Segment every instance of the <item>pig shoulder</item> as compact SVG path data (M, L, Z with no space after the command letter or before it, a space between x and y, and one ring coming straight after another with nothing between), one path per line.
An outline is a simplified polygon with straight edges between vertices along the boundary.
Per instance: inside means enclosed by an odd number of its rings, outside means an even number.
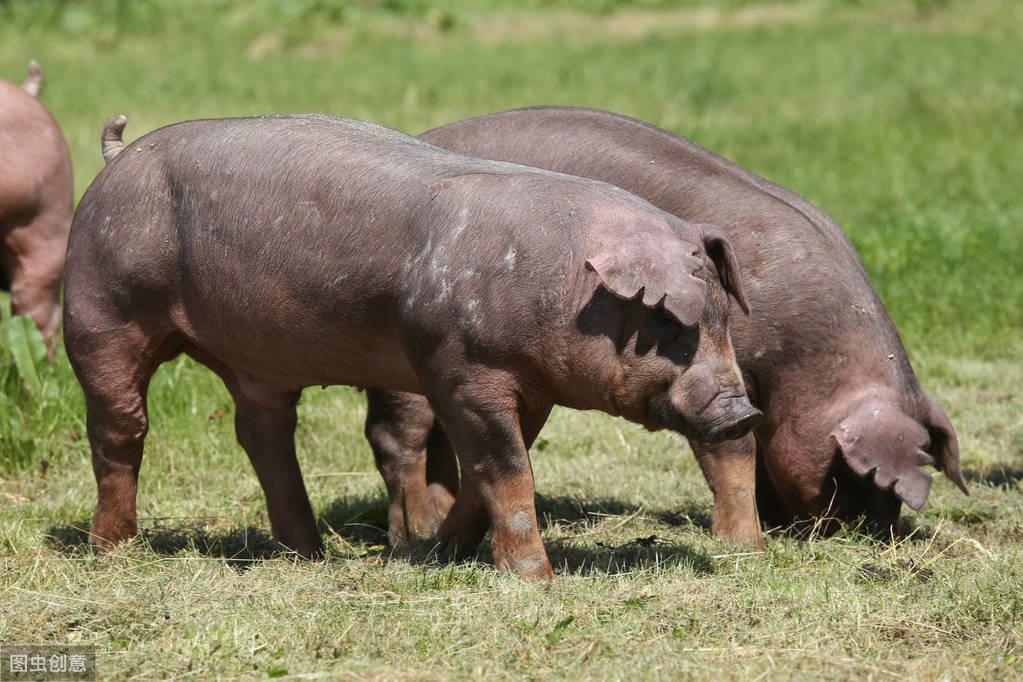
M576 291L584 276L583 261L589 255L585 249L592 206L587 205L586 194L557 174L526 171L502 163L488 168L476 168L432 184L427 203L417 213L427 238L407 256L401 268L402 308L408 318L441 334L458 333L470 347L505 353L524 351L532 346L544 346L572 321Z

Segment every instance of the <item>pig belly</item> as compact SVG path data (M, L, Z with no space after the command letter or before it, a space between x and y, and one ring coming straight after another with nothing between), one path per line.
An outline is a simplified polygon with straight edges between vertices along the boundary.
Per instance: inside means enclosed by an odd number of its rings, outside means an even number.
M188 345L198 350L198 357L209 356L233 369L243 383L263 384L284 390L299 390L307 386L348 385L364 388L382 388L416 393L421 391L419 379L395 331L383 331L344 323L331 327L320 325L306 326L297 321L291 324L284 324L278 319L261 320L256 316L238 325L211 324L192 316L187 320L177 319L175 325L187 339Z

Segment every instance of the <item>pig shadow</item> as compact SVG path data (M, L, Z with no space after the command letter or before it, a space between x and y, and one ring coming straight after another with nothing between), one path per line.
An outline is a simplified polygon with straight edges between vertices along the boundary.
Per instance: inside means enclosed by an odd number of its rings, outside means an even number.
M545 544L551 564L559 573L620 574L642 568L687 565L700 574L713 572L713 564L708 556L688 546L662 540L655 535L636 538L614 545L598 541L581 544L572 538L546 539ZM538 519L542 529L564 524L580 524L579 533L586 533L587 529L609 516L620 517L641 512L670 526L697 525L709 531L710 520L706 512L695 507L669 511L651 511L634 504L614 498L584 498L541 495L536 496ZM382 545L387 544L387 498L381 495L337 498L321 512L320 523L325 532L337 534L348 543ZM413 563L436 564L435 543L424 541L391 556L395 559ZM473 558L491 564L492 556L485 541Z
M652 535L635 537L614 545L602 540L577 541L607 517L624 517L640 513L671 528L692 528L711 534L710 511L702 505L684 504L669 510L653 510L613 497L589 498L537 494L536 501L539 522L542 529L569 524L577 526L574 537L548 539L545 543L551 563L559 573L615 575L650 567L689 566L695 573L708 574L715 570L710 555L691 547ZM143 519L138 541L144 549L160 556L171 557L190 552L222 561L242 572L264 560L295 557L277 543L268 530L251 526L224 530L212 530L199 519ZM337 497L321 511L318 521L320 532L328 540L334 534L355 547L387 546L387 500L384 495ZM93 552L89 543L89 520L56 524L46 530L45 544L66 556L85 556ZM918 520L901 517L895 540L926 540L933 529ZM415 550L395 554L394 558L414 563L437 564L433 544L426 542ZM766 530L773 535L807 539L816 535L810 525L794 525ZM1023 477L1017 470L1000 479L990 474L988 480L1015 482ZM485 542L476 557L480 560L493 563Z
M386 542L388 501L383 495L345 497L334 499L320 514L321 529L328 531L332 530L347 540L368 543ZM535 498L538 518L541 529L564 523L595 522L606 516L623 516L644 510L638 505L613 498L586 498L537 494ZM707 530L711 529L711 520L708 510L696 505L684 505L672 510L645 510L644 514L670 526L694 526Z
M551 563L557 573L617 575L644 568L687 566L700 575L714 573L714 564L708 555L687 545L662 539L655 534L633 537L623 542L614 544L599 540L580 545L572 538L548 540L544 542ZM671 510L653 510L614 498L584 498L538 494L535 498L541 529L563 524L581 525L575 537L589 533L588 529L608 517L627 517L633 514L642 514L670 527L695 527L710 532L710 518L706 511L694 505L687 505Z
M638 538L619 545L597 544L597 548L574 546L571 542L549 541L544 544L551 564L557 574L595 575L618 575L651 568L687 567L695 573L701 575L714 574L715 568L710 555L682 544L661 542L654 536Z
M1015 466L996 465L983 471L965 468L962 472L964 478L971 483L975 483L1000 488L1013 488L1023 479L1023 467Z
M140 528L138 541L143 548L158 555L169 557L193 551L205 557L221 559L237 569L244 570L265 559L289 556L266 530L248 527L219 531L210 531L203 524L192 522L169 525L158 524ZM63 554L77 556L89 555L92 551L89 541L89 520L72 523L52 525L47 531L45 544ZM148 521L141 518L143 525Z
M265 560L293 556L278 544L266 528L244 527L224 530L210 529L203 519L151 519L141 518L138 542L143 549L159 556L171 557L193 552L208 558L222 560L242 572ZM550 540L546 543L551 562L560 572L616 574L654 566L689 565L699 572L713 571L709 557L687 546L668 542L649 536L611 545L599 541L582 546L571 539ZM580 533L608 516L620 517L641 512L670 526L696 525L709 530L711 522L705 511L693 507L669 511L652 511L615 498L586 499L577 497L537 495L536 502L541 528L562 524L580 524ZM319 512L318 527L326 540L335 535L354 547L387 545L387 497L378 494L363 496L345 496L334 500ZM93 553L89 541L89 519L71 523L55 524L47 529L45 543L54 550L69 556L85 556ZM424 543L418 549L397 554L394 558L415 563L436 564L433 543ZM485 543L477 556L480 560L493 562Z
M541 528L546 528L560 523L595 522L606 516L624 516L641 512L646 516L672 527L689 526L711 531L711 518L709 510L700 505L689 503L681 504L670 510L652 510L633 503L623 501L616 498L582 498L570 496L553 496L537 494L535 498Z
M320 511L318 523L321 533L336 534L348 542L353 543L375 545L386 545L388 541L387 533L388 513L388 499L380 494L366 496L347 496L335 499Z

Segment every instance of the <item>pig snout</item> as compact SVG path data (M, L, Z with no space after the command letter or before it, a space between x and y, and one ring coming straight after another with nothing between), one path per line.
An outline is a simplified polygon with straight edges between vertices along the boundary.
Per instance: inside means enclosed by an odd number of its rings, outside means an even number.
M762 412L754 407L745 394L721 395L709 405L702 420L703 428L699 439L705 442L716 442L738 438L747 434L758 425L763 416Z

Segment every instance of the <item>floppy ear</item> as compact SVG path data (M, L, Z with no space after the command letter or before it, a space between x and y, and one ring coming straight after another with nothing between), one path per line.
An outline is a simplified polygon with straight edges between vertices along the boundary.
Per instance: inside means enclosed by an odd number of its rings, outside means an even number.
M695 326L701 318L705 304L706 286L704 281L692 275L702 267L699 246L684 241L674 234L665 230L642 229L624 232L621 240L585 261L586 268L596 272L607 289L621 298L631 300L642 292L642 303L651 309L662 303L666 311L684 326Z
M750 308L744 289L739 263L729 236L723 229L715 225L707 224L695 226L702 231L704 246L709 256L714 263L725 291L733 297L745 313L749 316Z
M865 477L873 470L875 485L884 490L893 489L898 498L918 511L926 502L932 482L931 475L920 467L934 463L934 459L925 451L930 441L928 433L921 425L890 403L879 399L872 399L860 404L830 435L840 448L846 462L854 472Z
M936 466L942 470L946 477L953 481L965 495L970 495L969 490L962 476L960 469L959 451L957 435L946 413L930 396L925 394L925 400L928 413L925 424L931 439L931 446L930 451L937 461Z

